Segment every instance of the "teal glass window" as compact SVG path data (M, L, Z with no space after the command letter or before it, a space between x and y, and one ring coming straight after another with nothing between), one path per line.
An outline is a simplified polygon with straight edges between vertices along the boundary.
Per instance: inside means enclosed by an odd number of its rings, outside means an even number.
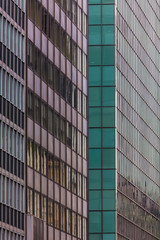
M115 191L113 190L104 190L103 193L103 210L115 210Z
M103 168L115 168L115 149L104 149L102 150L103 160Z
M101 210L101 201L102 203L101 198L101 191L89 191L89 210Z
M105 128L102 130L103 134L103 148L114 148L115 144L115 128Z
M100 4L101 2L101 0L89 0L88 3L91 4Z
M89 234L89 240L102 240L102 235L100 234Z
M103 240L115 240L116 238L115 239L115 234L103 234Z
M103 94L102 105L105 106L114 106L115 104L115 88L113 87L104 87L102 88Z
M101 87L90 87L89 90L89 106L101 106Z
M115 170L103 170L103 189L115 189Z
M89 212L89 233L100 233L101 231L101 212Z
M115 16L114 11L114 5L102 5L102 24L114 24L114 14Z
M114 65L115 63L115 47L113 46L103 46L102 49L102 56L103 54L102 60L102 64L105 65Z
M89 170L89 189L101 189L101 170Z
M101 128L90 128L89 131L89 148L100 148L101 146Z
M103 212L103 232L107 233L108 231L108 233L111 232L111 233L115 232L115 212L111 212L113 211L109 212Z
M89 108L89 127L101 127L101 108L99 107L93 107L95 108L91 107L93 108Z
M115 67L113 66L103 66L102 69L102 80L103 78L102 83L104 87L105 85L108 86L113 85L111 86L115 85Z
M101 45L101 26L89 26L89 45Z
M101 46L89 46L89 65L101 65ZM109 64L112 65L114 64Z
M115 43L115 34L114 27L116 26L112 25L104 25L106 26L102 26L102 44L105 45L105 44L114 45Z
M101 168L101 149L89 149L89 168Z
M105 127L114 127L115 125L115 108L113 107L103 107L102 110L102 116L103 122L102 126Z
M97 66L93 67L89 67L89 86L101 86L101 67Z
M92 24L101 24L101 7L100 5L96 6L98 5L90 5L89 8L89 25Z

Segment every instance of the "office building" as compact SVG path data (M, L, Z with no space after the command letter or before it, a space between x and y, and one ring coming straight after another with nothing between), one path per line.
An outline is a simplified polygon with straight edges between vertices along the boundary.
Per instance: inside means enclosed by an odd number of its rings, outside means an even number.
M89 0L89 240L156 240L160 239L160 133L159 129L160 123L160 40L160 0Z
M25 80L25 33L24 29L25 23L25 1L11 1L1 0L0 3L0 239L14 240L12 239L24 240L24 223L25 205L24 201L25 197L24 178L24 153L25 155L24 146L25 133L24 131L25 123L24 125L25 107Z
M86 106L87 92L87 70L86 66L87 60L87 1L45 0L40 1L32 0L27 0L27 22L26 26L27 44L27 60L26 77L27 107L26 130L26 161L27 165L26 172L26 239L29 240L35 239L44 240L54 239L59 240L81 239L86 240L87 232L87 192L86 188L87 180L87 110Z
M0 0L0 158L0 239L7 240L46 240L53 239L60 240L87 239L87 172L88 167L87 158L87 56L87 1L63 0Z

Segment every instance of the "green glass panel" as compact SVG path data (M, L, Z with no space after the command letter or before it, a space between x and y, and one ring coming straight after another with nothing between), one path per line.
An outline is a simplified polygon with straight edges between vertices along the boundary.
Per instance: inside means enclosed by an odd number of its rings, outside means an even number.
M91 67L90 65L89 70L89 86L101 86L101 67L97 66L95 67Z
M102 69L102 76L103 78L102 82L103 86L107 85L105 86L115 85L115 67L113 66L103 66Z
M101 149L89 149L89 168L101 168Z
M115 88L113 87L103 87L102 90L103 94L102 105L105 106L114 106L115 104Z
M102 5L102 24L114 24L114 18L115 14L114 13L114 5Z
M102 126L105 127L114 127L115 125L115 108L113 107L103 107L102 110L102 120L103 118L102 122L103 122Z
M103 210L115 210L115 191L113 190L104 190L103 193Z
M101 46L89 46L89 65L101 65Z
M107 45L107 44L112 45L116 44L115 43L115 36L114 25L104 25L106 26L102 26L102 44Z
M89 106L101 106L101 87L89 87Z
M89 189L101 189L101 171L99 170L89 170Z
M101 128L90 128L89 131L89 148L100 148L101 146Z
M89 212L89 233L100 233L101 231L101 212Z
M115 129L113 128L104 128L103 131L103 148L114 148L115 144Z
M92 24L101 24L101 5L89 5L89 25Z
M88 3L91 4L97 4L101 3L101 0L89 0Z
M115 189L115 170L103 170L103 189Z
M102 240L102 235L100 234L89 234L89 240Z
M115 240L116 238L115 239L115 234L103 234L103 240Z
M101 45L101 26L89 26L89 45Z
M101 191L89 191L89 210L101 210Z
M94 107L90 108L89 109L89 127L101 127L101 109L99 106L98 108L96 107L92 108Z
M102 150L103 158L103 168L115 168L115 149L104 149Z
M102 63L104 65L114 65L115 63L115 47L113 46L103 46L102 49L102 56L103 54Z
M111 232L111 233L115 232L115 212L103 212L103 232L107 233Z

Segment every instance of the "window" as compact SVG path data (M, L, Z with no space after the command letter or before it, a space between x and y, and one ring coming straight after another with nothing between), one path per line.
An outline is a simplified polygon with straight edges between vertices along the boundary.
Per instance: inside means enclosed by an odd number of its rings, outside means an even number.
M66 124L66 141L68 146L71 147L72 145L72 127L70 123L68 121Z
M59 93L60 91L60 73L59 69L55 67L54 70L54 87L55 91Z
M87 222L85 218L83 218L83 240L87 240Z
M33 65L33 57L34 47L31 41L28 41L27 56L28 62L28 66L32 68L32 70L34 66Z
M71 40L69 36L67 34L66 39L66 56L71 62Z
M77 193L80 198L82 194L82 175L79 173L77 173Z
M47 105L46 104L42 102L41 105L41 123L42 127L47 128Z
M50 154L48 157L48 177L53 180L53 158Z
M42 19L41 13L42 15L41 10L41 4L36 0L35 3L35 22L36 26L40 28L41 30L41 17Z
M47 152L43 149L41 149L41 173L45 175L46 175L46 164L47 160L46 162L47 156Z
M71 18L71 0L66 0L66 11L69 18Z
M83 134L83 158L85 158L86 160L87 154L87 140L85 136Z
M83 12L83 33L86 37L87 33L87 19L85 14Z
M45 222L46 220L46 198L47 197L43 196L41 198L41 217Z
M71 82L67 77L66 82L66 99L67 101L71 106L72 102L72 83Z
M72 85L72 105L76 110L77 106L77 89L75 85Z
M32 190L28 188L27 191L27 213L32 215L33 213L33 191Z
M68 208L66 211L66 229L67 233L71 234L71 212Z
M81 31L82 27L82 12L81 7L80 9L78 5L77 10L77 26Z
M75 43L73 41L72 44L72 63L76 68L77 64L77 48Z
M48 30L49 34L48 32L49 37L53 43L54 39L54 20L49 14L49 25Z
M87 105L86 107L87 104L86 97L83 93L83 117L86 118L87 112Z
M55 227L59 228L59 219L60 221L59 216L59 204L58 203L54 203L54 223Z
M27 165L31 167L33 167L33 142L32 141L28 139L27 146Z
M52 89L53 87L53 67L51 62L48 62L48 84Z
M65 231L66 218L66 214L65 209L62 205L61 208L61 219L60 224L61 222L60 229L63 231Z
M65 31L61 28L61 32L60 30L61 36L60 37L61 43L61 47L60 48L63 54L65 55L66 53L66 35ZM67 0L63 0L65 1Z
M48 110L48 130L52 135L53 133L53 111L50 107Z
M82 110L82 94L80 90L77 90L77 109L80 114Z
M86 188L87 182L86 177L83 176L83 197L86 201L87 197L87 186Z
M40 194L38 192L34 192L34 215L38 218L40 218Z
M40 171L40 146L39 146L36 144L34 144L34 168L36 171Z
M60 75L60 92L61 96L65 99L66 87L66 81L65 76L62 72Z
M28 116L32 118L33 118L33 94L29 89L28 92L28 98L27 96L28 102Z
M77 232L77 224L76 213L72 212L72 235L75 236L76 236Z
M72 171L72 192L76 194L77 190L77 179L76 172L73 168Z
M67 166L66 167L66 188L69 190L71 190L71 167Z
M60 138L63 143L65 143L65 120L61 118L60 121Z
M58 182L59 184L60 172L59 160L55 158L54 161L54 180L57 184Z
M47 59L42 53L41 58L41 76L44 82L45 81L46 83L47 79L47 73L48 75L47 66Z
M60 182L61 186L65 187L66 184L65 183L66 178L65 167L65 163L61 162L60 163Z
M53 226L53 202L50 200L48 200L48 224Z
M59 140L60 130L60 121L59 117L55 112L54 117L54 132L55 138L56 136Z
M55 34L56 32L55 37L55 46L58 48L60 48L60 27L55 21Z
M82 71L82 52L80 48L78 46L77 51L77 67L80 72Z
M81 239L81 229L82 223L82 219L80 215L78 215L77 219L78 231L77 229L78 235L77 233L78 237L79 238Z
M35 121L39 123L40 125L40 98L39 98L36 96L35 95L34 101L35 111L34 109L35 115Z
M76 25L77 11L77 5L75 1L72 1L72 22Z
M39 49L38 48L34 48L35 51L34 52L35 55L34 56L35 63L34 67L35 71L39 77L41 74L41 53Z
M77 143L76 140L77 136L77 132L75 127L72 127L72 148L75 152L76 151L76 147Z
M77 153L81 155L81 151L82 153L81 148L82 141L81 138L82 140L82 136L81 132L77 131Z
M47 12L43 7L42 10L42 30L47 36Z

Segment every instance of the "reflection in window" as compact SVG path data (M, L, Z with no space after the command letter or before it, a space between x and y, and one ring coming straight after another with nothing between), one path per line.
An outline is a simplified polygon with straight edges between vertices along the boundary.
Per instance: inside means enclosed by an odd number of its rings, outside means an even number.
M62 205L61 208L61 219L60 224L61 222L60 229L63 231L65 231L65 222L66 218L65 209Z
M83 117L86 118L87 112L87 104L86 97L83 93Z
M72 145L72 127L70 123L68 121L66 124L66 142L69 147L73 146Z
M73 85L72 88L72 105L76 110L77 108L77 89L75 85Z
M59 117L55 112L54 117L54 136L59 139L60 129L60 121Z
M71 62L71 39L67 34L66 39L66 56Z
M75 43L73 41L72 44L72 63L76 68L77 64L77 48Z
M43 7L42 9L42 30L46 35L47 33L47 12Z
M47 207L46 202L46 198L47 197L43 196L41 198L41 217L45 222L46 220L46 209Z
M33 68L33 55L34 47L31 41L28 41L27 48L27 52L28 66L32 68Z
M41 30L41 20L42 16L41 15L41 4L36 0L35 3L36 7L35 5L35 22L36 26L40 28Z
M75 1L72 1L72 21L76 26L77 14L77 5Z
M71 0L66 0L66 11L69 18L71 18Z
M60 182L61 186L65 187L65 174L66 176L65 171L65 163L61 162L60 163Z
M46 162L47 158L47 152L43 149L41 149L41 173L45 175L46 175L46 164L47 160Z
M66 226L67 230L66 228L67 232L67 233L71 234L71 212L68 208L66 211Z
M87 197L87 191L86 187L87 183L86 177L83 176L83 199L85 199L86 201Z
M60 92L61 96L65 99L66 87L66 83L65 76L62 72L60 75Z
M72 192L76 194L77 190L77 181L76 172L73 168L72 171Z
M69 190L71 190L71 167L67 166L66 167L66 188Z
M80 114L82 110L82 94L80 90L77 90L77 109Z
M45 128L47 128L47 105L46 104L42 102L41 105L41 126Z
M36 171L40 171L40 146L39 146L36 144L34 144L34 168Z
M76 236L77 232L77 224L76 217L76 213L72 212L72 235L75 236Z
M82 220L80 215L78 215L77 220L78 224L77 222L78 227L77 225L78 229L78 235L77 233L78 237L79 238L81 239L81 230L82 222L81 224Z
M86 160L87 154L87 140L85 136L83 134L83 158L85 158Z
M53 202L50 200L48 200L48 224L53 226Z
M31 214L32 216L33 212L33 191L32 190L28 188L27 191L27 214Z
M36 192L34 192L34 215L38 218L40 218L40 194Z
M44 82L45 81L46 83L47 79L47 59L42 53L41 58L41 76Z
M48 110L48 130L52 135L53 133L53 111L50 107Z
M74 127L72 127L72 148L75 152L76 150L76 139L77 133L76 135L77 131L76 133L76 128Z
M59 216L59 204L58 203L54 203L54 226L58 228L59 228L59 221L60 223L59 219L60 221Z
M39 123L40 125L40 99L39 98L35 96L34 101L34 107L35 117L35 121Z
M55 21L55 34L56 32L55 37L55 46L58 48L60 48L60 27Z
M53 66L51 62L48 62L48 84L52 89L53 87Z
M53 180L53 158L50 154L48 157L48 177Z
M81 132L77 131L77 153L81 155L81 146L82 142L81 137L82 139L81 134L82 136Z
M72 102L72 84L70 80L68 79L66 79L66 99L67 101L71 106Z
M32 92L28 90L28 94L27 98L28 104L27 102L28 110L28 116L32 118L33 118L33 93Z
M56 66L54 69L54 87L55 91L59 93L60 91L60 72L58 68Z
M59 179L60 177L59 174L60 176L60 171L59 160L55 158L54 161L54 181L57 183L59 183Z
M83 218L83 240L87 240L87 222L85 218Z
M81 195L82 191L82 175L78 173L77 174L77 193L80 198L82 194Z
M38 48L34 48L35 52L34 51L35 55L34 57L35 63L35 71L39 77L41 74L41 53L39 49Z
M32 141L28 139L27 146L27 165L31 167L33 167L33 142Z
M61 118L60 121L60 138L63 143L65 143L65 128L66 130L65 125L65 120Z

